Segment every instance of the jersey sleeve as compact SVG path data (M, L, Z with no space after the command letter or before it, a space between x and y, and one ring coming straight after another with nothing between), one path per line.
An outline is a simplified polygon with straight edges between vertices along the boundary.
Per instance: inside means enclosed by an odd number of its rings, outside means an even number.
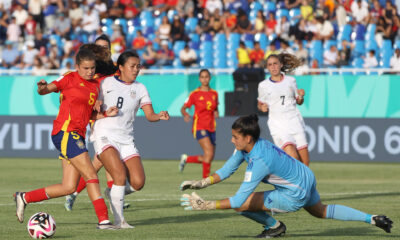
M141 85L139 99L140 104L140 108L141 108L146 105L151 105L152 103L148 92L146 87L143 85Z
M298 91L297 83L295 78L294 77L291 85L292 90L293 89L295 96L296 99L298 96L298 94L297 89Z
M220 177L221 181L229 177L237 170L240 165L244 160L243 154L242 152L235 149L235 150L232 155L226 162L223 166L223 167L216 171L216 174Z
M262 82L258 85L258 95L257 99L258 101L263 103L267 103L267 92L264 90Z
M263 161L259 160L249 164L246 170L243 182L238 190L234 196L229 198L231 208L240 208L243 204L258 185L265 177L270 174L269 168Z
M55 84L57 88L57 89L56 93L57 92L61 91L66 88L68 84L70 79L69 74L65 75L64 75L53 81L51 83Z
M190 108L194 103L193 98L194 100L193 95L193 94L192 92L186 100L184 104L186 107Z

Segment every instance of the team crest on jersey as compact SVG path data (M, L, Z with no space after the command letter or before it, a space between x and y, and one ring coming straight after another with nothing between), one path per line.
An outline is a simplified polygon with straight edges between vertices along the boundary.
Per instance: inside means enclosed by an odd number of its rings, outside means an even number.
M204 100L204 97L202 96L198 99L200 100Z
M84 83L80 83L80 86L84 87L85 86Z
M206 136L206 131L205 130L201 130L201 134L202 136Z
M81 149L84 149L85 147L85 146L82 140L77 140L79 141L76 141L77 146Z
M130 95L134 100L136 97L136 91L132 90L130 93Z

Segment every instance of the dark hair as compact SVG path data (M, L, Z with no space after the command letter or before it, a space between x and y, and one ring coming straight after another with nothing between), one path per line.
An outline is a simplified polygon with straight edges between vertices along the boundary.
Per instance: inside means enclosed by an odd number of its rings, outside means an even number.
M117 64L118 67L125 64L128 60L129 58L134 57L139 59L140 61L140 58L137 52L135 51L129 50L124 52L118 57Z
M207 69L201 69L199 72L199 77L202 72L207 72L210 77L211 77L211 74L209 70Z
M109 38L106 34L101 34L100 36L96 38L95 43L99 40L102 40L107 41L109 50L111 49L111 42Z
M232 129L237 131L244 136L249 135L253 138L254 142L255 142L259 139L260 135L260 128L258 122L258 116L255 114L250 114L252 115L243 116L237 119L232 125Z
M84 48L80 48L78 52L75 57L75 61L77 65L79 65L83 62L81 61L91 61L91 60L95 61L96 59L95 54L91 51L88 49Z
M110 75L115 73L117 69L113 62L111 58L111 54L109 50L104 48L104 47L97 45L93 43L88 43L90 44L85 44L80 47L79 51L84 50L91 52L94 56L94 60L96 61L96 73L104 75ZM76 60L77 64L79 63Z
M282 52L284 53L276 54L272 54L269 56L268 57L266 61L269 62L267 61L271 58L277 58L282 65L281 71L285 73L293 71L296 68L301 65L302 65L300 59L299 59L294 55L286 53Z

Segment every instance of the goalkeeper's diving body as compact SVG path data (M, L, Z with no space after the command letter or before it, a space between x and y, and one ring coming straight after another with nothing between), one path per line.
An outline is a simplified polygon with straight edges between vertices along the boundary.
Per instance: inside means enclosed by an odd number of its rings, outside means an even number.
M350 221L359 221L374 225L389 233L393 222L387 217L383 215L373 215L342 205L323 205L316 187L317 183L314 174L307 166L288 155L272 143L259 137L260 133L257 114L239 118L232 124L232 142L236 148L233 154L222 167L209 177L196 181L185 181L180 185L181 190L192 189L200 189L220 182L232 175L244 161L248 164L242 185L233 197L215 201L206 201L195 193L182 195L181 204L187 210L235 209L238 213L265 226L264 231L256 237L262 238L279 237L284 235L286 231L285 225L268 214L294 212L303 208L314 217ZM260 182L272 184L276 188L270 191L260 192L253 192Z

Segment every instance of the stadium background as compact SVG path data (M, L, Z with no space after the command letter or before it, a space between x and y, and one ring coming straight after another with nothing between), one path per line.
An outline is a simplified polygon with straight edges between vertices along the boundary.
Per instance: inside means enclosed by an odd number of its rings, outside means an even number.
M397 96L400 85L398 77L391 75L358 75L354 76L338 75L308 75L306 76L297 76L298 86L306 91L305 103L299 107L302 114L305 118L307 135L310 145L311 159L321 161L368 161L399 162L400 144L400 103ZM0 110L0 148L2 157L56 157L57 153L50 140L52 122L58 110L58 94L39 96L36 92L36 82L43 77L18 76L1 76L0 81L0 99L3 104ZM135 125L135 138L142 157L146 159L177 159L182 152L201 153L200 149L190 133L191 124L186 124L180 116L179 110L189 93L198 86L197 75L167 74L165 75L141 75L138 80L146 85L156 111L168 110L172 117L170 121L151 124L145 120L141 111ZM210 86L218 91L220 98L219 110L221 118L217 120L217 146L216 159L227 159L233 150L230 140L230 126L236 118L225 106L225 93L233 92L235 83L231 74L214 74ZM267 117L261 116L260 122L263 137L271 139L266 124ZM44 77L48 81L55 80L54 76ZM241 106L249 109L253 106Z

